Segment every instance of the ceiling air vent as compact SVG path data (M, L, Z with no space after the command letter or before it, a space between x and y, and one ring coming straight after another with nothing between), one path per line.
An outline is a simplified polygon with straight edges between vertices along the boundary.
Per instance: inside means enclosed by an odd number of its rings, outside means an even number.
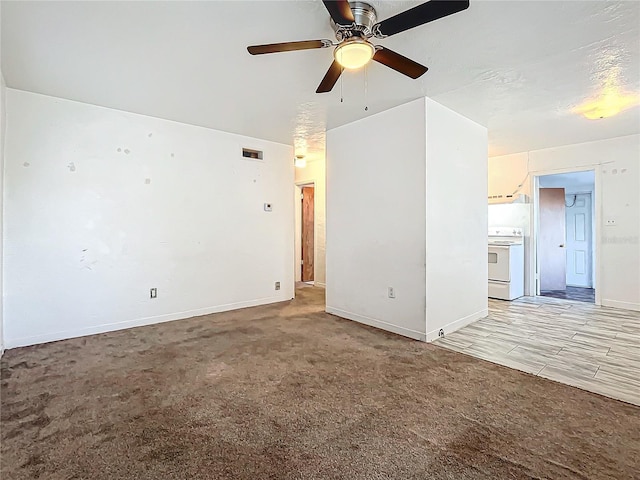
M242 156L245 158L258 160L262 160L263 158L263 151L250 149L246 148L242 148Z

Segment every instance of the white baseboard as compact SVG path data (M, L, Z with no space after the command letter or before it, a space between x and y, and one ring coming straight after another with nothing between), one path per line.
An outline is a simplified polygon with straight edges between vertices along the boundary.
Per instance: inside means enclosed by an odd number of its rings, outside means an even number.
M426 339L427 342L431 342L439 338L438 333L440 329L444 330L445 336L476 321L480 319L488 316L488 309L484 309L474 313L457 320L453 321L446 325L437 329L427 332ZM428 323L428 316L427 318L427 325Z
M185 311L118 322L71 330L60 331L38 335L13 339L5 339L5 345L6 349L21 347L103 333L125 329L184 319L192 317L256 306L287 301L289 298L273 297L264 298Z
M601 299L601 306L636 311L640 311L640 304L636 303L620 301L605 299Z
M380 320L346 311L328 306L326 308L326 312L346 319L351 320L370 326L394 333L414 339L422 341L425 341L425 333L417 331L396 325Z

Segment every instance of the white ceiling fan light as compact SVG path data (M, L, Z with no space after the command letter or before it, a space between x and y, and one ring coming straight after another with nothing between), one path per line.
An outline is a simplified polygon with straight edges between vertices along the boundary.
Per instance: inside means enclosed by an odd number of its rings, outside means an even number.
M347 69L359 69L371 61L375 53L375 48L370 42L358 37L356 37L345 41L337 46L334 52L334 58L341 66Z

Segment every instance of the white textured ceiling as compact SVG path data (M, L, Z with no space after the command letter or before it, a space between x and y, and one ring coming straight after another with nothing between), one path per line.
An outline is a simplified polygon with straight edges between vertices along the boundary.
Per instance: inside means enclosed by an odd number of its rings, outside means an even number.
M369 68L366 99L363 72L346 73L343 78L344 103L340 103L340 82L329 95L313 93L332 60L331 48L251 57L246 51L247 45L307 39L333 38L327 13L320 0L301 1L165 2L2 2L2 67L7 86L89 103L296 145L296 150L312 159L323 156L325 130L425 95L490 128L490 154L503 154L631 134L640 132L640 107L633 107L615 117L591 122L571 112L573 107L599 92L608 83L634 93L640 89L640 2L566 1L506 1L472 0L468 10L377 42L430 67L428 73L414 81L374 62ZM422 2L371 0L381 20Z

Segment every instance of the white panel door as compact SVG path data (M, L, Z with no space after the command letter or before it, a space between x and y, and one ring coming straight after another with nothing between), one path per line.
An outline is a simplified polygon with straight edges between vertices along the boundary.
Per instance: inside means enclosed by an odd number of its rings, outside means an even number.
M592 288L592 223L591 194L585 194L572 194L566 195L566 221L567 257L566 281L567 285Z

